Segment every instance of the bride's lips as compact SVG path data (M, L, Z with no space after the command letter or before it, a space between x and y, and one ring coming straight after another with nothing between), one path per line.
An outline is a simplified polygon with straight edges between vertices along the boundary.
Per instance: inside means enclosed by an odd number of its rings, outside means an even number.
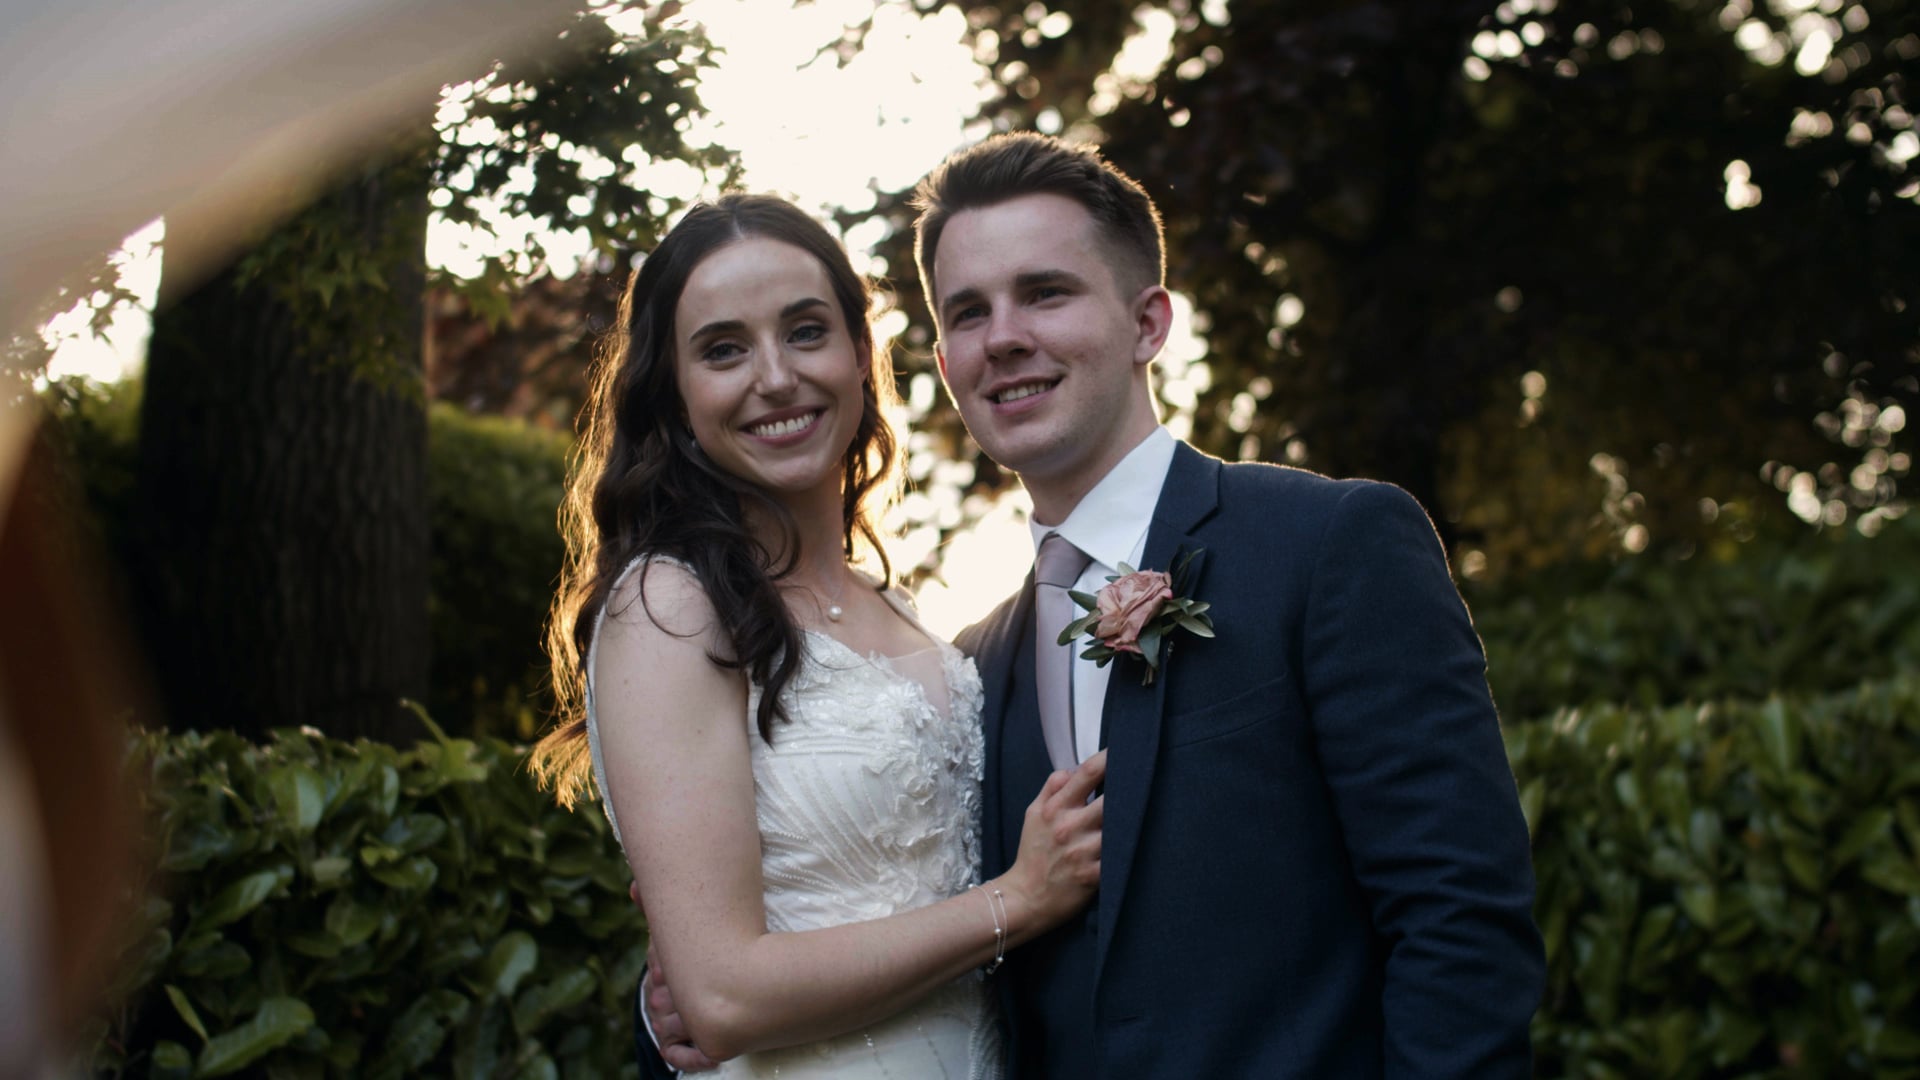
M740 427L746 435L763 444L776 447L792 445L803 441L817 429L826 408L819 406L789 408L766 414Z

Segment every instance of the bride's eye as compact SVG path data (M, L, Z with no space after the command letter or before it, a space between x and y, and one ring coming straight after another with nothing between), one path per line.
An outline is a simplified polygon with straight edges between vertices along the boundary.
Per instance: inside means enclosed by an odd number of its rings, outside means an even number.
M711 363L723 363L736 357L743 351L736 343L729 341L721 341L709 345L699 354L702 360Z

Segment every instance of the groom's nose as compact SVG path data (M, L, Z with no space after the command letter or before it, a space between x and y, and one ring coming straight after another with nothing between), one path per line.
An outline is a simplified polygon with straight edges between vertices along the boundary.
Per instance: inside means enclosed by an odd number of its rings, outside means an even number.
M1017 313L996 310L991 317L985 341L988 355L995 360L1021 357L1032 351L1031 339L1023 322Z

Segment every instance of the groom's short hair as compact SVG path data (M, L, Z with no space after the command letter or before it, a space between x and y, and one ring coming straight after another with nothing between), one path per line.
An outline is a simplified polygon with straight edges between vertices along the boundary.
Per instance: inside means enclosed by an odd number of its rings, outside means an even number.
M943 229L954 214L1033 194L1056 194L1073 200L1087 210L1116 258L1116 276L1123 286L1138 289L1163 283L1165 266L1163 226L1159 212L1140 184L1105 160L1093 146L1073 146L1053 137L1031 132L999 134L948 157L917 185L911 204L920 211L915 223L915 258L930 309L937 305L932 270Z

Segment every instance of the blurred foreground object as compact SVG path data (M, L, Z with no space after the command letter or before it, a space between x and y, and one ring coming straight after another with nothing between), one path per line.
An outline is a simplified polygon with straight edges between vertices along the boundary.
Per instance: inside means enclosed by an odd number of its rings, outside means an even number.
M92 998L119 943L115 937L133 852L129 794L121 767L126 741L121 715L143 701L129 650L98 586L95 561L68 517L78 501L57 489L62 479L45 439L32 439L0 533L0 778L0 951L0 1078L22 1075L51 1050L46 1032L66 1032L97 1003Z
M41 299L140 225L189 202L204 230L211 209L218 243L197 244L198 272L210 273L256 229L303 203L335 172L380 143L408 111L517 46L555 40L572 7L552 0L326 0L289 7L220 0L158 0L140 5L95 0L15 0L0 13L0 140L9 160L0 174L0 334L29 333ZM0 861L0 904L0 1077L23 1075L57 1057L57 1034L88 1006L121 893L130 842L119 770L123 711L138 695L120 620L95 593L96 568L61 528L62 502L44 488L51 472L35 447L30 400L17 383L0 389ZM181 270L169 252L169 276Z

